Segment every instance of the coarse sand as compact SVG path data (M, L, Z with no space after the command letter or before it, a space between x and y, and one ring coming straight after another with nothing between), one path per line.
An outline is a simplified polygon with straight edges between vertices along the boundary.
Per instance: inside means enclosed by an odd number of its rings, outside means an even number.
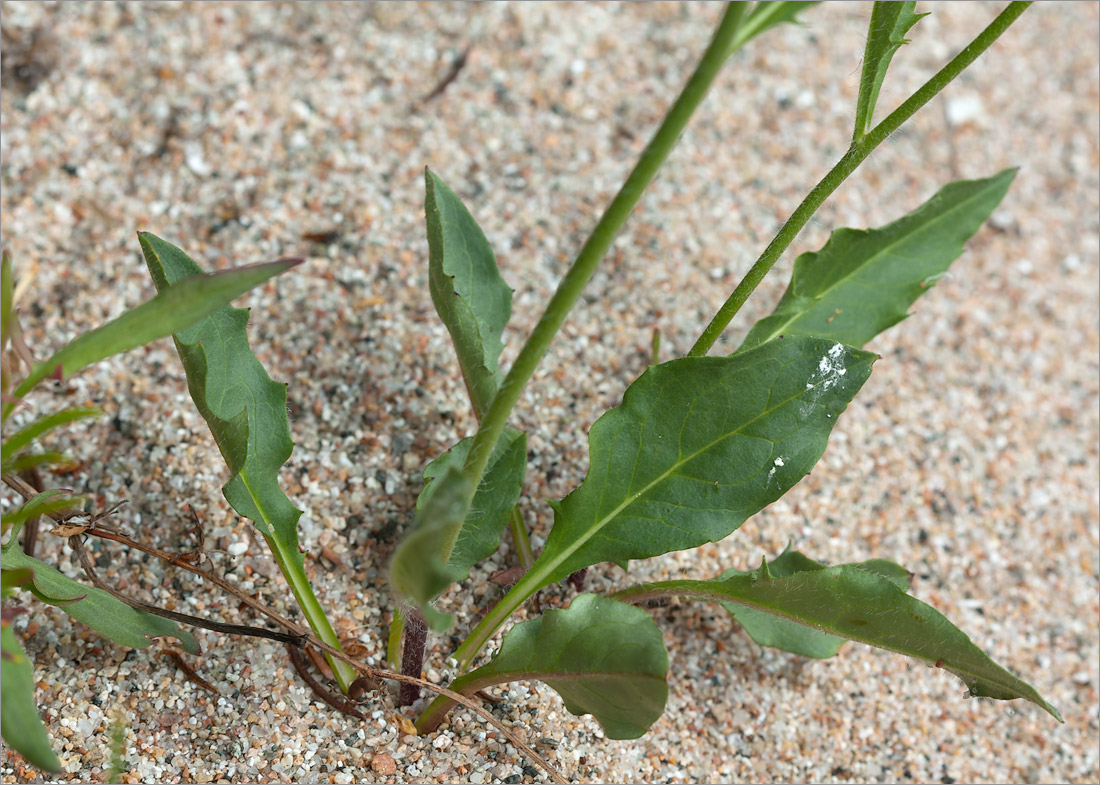
M288 382L295 451L282 477L299 508L307 568L339 632L381 666L392 603L385 564L411 516L425 464L475 427L449 341L428 297L422 170L429 165L461 196L487 234L516 297L502 364L507 368L571 260L703 51L722 6L709 3L3 3L2 239L26 285L19 304L28 342L38 356L152 296L134 232L146 229L184 248L208 270L293 255L309 261L249 295L251 343L274 379ZM607 741L594 720L570 715L552 690L530 682L501 688L492 712L575 782L1098 782L1098 702L1098 290L1100 286L1100 118L1097 3L1041 3L1028 10L984 56L888 141L828 200L713 351L728 351L781 294L796 253L819 248L834 228L879 226L913 209L946 182L1021 167L1010 193L944 280L914 305L912 317L869 344L881 357L811 476L725 541L621 568L590 569L586 590L602 592L648 579L707 577L778 554L788 543L826 563L892 558L914 572L914 591L1062 710L1063 726L1031 704L962 699L966 687L947 673L850 643L835 660L810 661L755 645L718 606L679 603L653 611L671 654L668 711L642 740ZM588 427L648 365L654 328L666 359L683 354L783 220L848 146L870 4L828 3L759 38L733 57L587 290L513 415L531 453L522 509L540 544L552 523L545 499L561 498L585 476ZM198 632L205 653L189 660L218 695L189 682L168 657L116 646L57 610L31 600L15 627L34 661L38 700L64 769L60 781L106 781L112 726L125 728L123 782L538 782L547 777L472 711L455 711L441 732L419 738L388 690L364 703L365 723L316 703L278 643ZM115 521L136 538L174 551L193 546L188 504L204 523L209 566L289 615L297 612L261 541L221 498L224 464L191 402L171 342L163 339L36 392L20 418L74 404L97 404L106 414L49 443L70 451L78 468L56 480L107 505L129 500ZM993 19L1004 3L933 3L895 59L878 104L882 118ZM105 579L143 601L241 624L255 621L237 603L164 564L98 541L94 554ZM488 576L514 563L510 543L439 602L464 631L502 593ZM427 678L445 682L456 637L430 637ZM66 542L44 534L39 555L74 577L80 568ZM41 775L6 748L0 761L3 783L41 781ZM552 586L542 606L560 606L574 590Z

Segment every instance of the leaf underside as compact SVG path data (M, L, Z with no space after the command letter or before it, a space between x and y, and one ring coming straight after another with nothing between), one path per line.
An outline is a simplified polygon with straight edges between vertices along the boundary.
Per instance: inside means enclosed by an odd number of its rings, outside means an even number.
M751 329L738 351L748 350L780 336L815 335L859 347L884 330L906 318L909 306L938 280L963 251L964 243L974 234L1002 200L1017 171L1010 168L990 178L949 183L915 211L881 228L868 230L842 228L834 232L821 251L802 254L795 261L790 284L771 315L759 320Z
M141 649L150 645L152 638L164 636L177 638L188 653L197 654L201 649L192 634L170 620L132 608L101 589L83 585L65 576L53 567L23 553L15 543L10 543L3 551L2 564L4 569L30 569L33 573L33 581L25 587L43 602L61 607L70 616L96 630L114 642L133 648Z
M914 14L915 2L907 0L903 2L875 2L870 20L857 105L855 126L857 139L866 134L872 128L874 111L881 86L893 56L903 44L909 43L905 35L925 14Z
M491 685L520 680L539 680L554 689L562 698L567 709L575 715L592 714L610 739L630 739L642 736L663 712L668 692L666 680L668 662L661 632L646 611L612 599L586 593L573 599L568 608L548 611L537 619L515 625L504 637L500 649L489 663L455 680L450 689L468 694Z
M442 554L445 543L451 541L466 518L471 481L459 467L451 465L431 483L435 489L418 509L412 528L394 552L390 566L390 583L400 600L413 602L434 630L444 631L452 625L454 618L431 607L430 602L453 583L466 575L461 567L443 563Z
M495 448L471 503L466 493L470 484L462 468L473 441L465 438L427 466L424 472L425 487L417 501L417 513L412 530L396 551L391 566L391 581L400 595L417 603L423 615L438 629L450 626L450 617L437 612L427 604L453 582L466 576L472 566L498 550L502 531L519 496L526 467L526 438L520 432L507 428ZM437 175L425 169L425 209L429 250L429 284L433 305L450 334L474 412L480 420L488 409L502 380L497 361L503 348L502 333L510 316L512 292L502 278L490 245L468 209Z
M823 659L835 656L845 639L764 611L732 603L722 602L721 604L745 630L756 643L810 658ZM775 578L787 577L798 572L826 569L826 565L821 564L796 551L788 550L768 564L769 574ZM876 573L889 580L905 592L909 590L909 574L904 568L892 562L877 559L851 565ZM746 575L752 572L732 569L720 575L719 580L739 575Z
M502 532L508 522L511 511L520 496L527 462L526 437L522 432L507 427L503 433L494 450L458 535L448 565L460 570L464 578L471 567L495 553L499 546ZM417 501L417 510L423 509L438 486L435 481L451 468L461 469L473 442L472 437L462 440L430 463L425 469L423 475L426 484ZM431 554L425 554L425 558L431 558Z
M621 406L604 414L590 429L590 467L583 483L554 507L555 523L541 557L531 570L549 583L598 562L613 561L625 567L628 561L693 547L726 537L748 518L784 494L812 469L822 454L837 418L869 375L874 355L820 338L798 337L776 341L729 357L687 357L651 367L627 389Z
M950 671L963 680L972 696L1008 700L1022 698L1038 705L1062 722L1061 714L1031 686L998 665L937 610L907 594L895 579L858 565L806 569L781 577L773 575L766 560L757 571L704 581L671 581L646 585L645 596L674 595L725 603L733 603L832 635L913 657Z
M225 498L238 514L253 521L259 530L276 542L285 556L296 560L301 568L304 562L298 548L297 522L302 512L294 507L279 485L278 472L293 450L286 405L286 385L274 382L250 349L247 334L248 310L227 306L173 336L187 376L190 395L211 431L232 475L222 488ZM168 289L184 279L202 272L201 268L180 249L146 232L139 235L145 259L158 291Z

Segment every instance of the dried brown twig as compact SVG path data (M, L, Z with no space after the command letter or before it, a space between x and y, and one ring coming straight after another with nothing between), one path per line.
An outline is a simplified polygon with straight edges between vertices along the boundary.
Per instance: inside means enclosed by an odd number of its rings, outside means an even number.
M309 665L302 648L288 643L286 647L291 661L298 674L321 700L339 712L365 721L366 717L355 708L353 702L349 699L336 696L315 678L309 670Z
M544 769L555 783L568 783L551 764L507 727L482 705L467 696L423 679L383 670L354 659L341 650L322 641L309 629L290 620L274 611L260 601L216 575L177 555L138 542L120 533L95 525L96 519L94 515L89 527L81 533L117 542L153 556L167 563L196 575L214 584L285 629L292 645L308 644L348 664L367 678L362 682L356 680L360 690L385 680L415 685L444 696L464 706L477 714L503 734L517 750ZM10 475L3 475L3 481L23 496L29 499L36 495L34 489L20 478ZM87 571L87 553L78 535L71 538L80 544L73 545ZM212 622L180 614L182 623L204 627ZM139 602L120 595L100 581L96 585L129 604ZM64 521L66 516L62 513L49 516L60 522ZM90 580L95 584L98 580L91 564ZM156 608L158 615L175 613ZM140 604L132 606L148 610L153 607ZM264 637L271 637L271 631L263 630Z
M220 695L219 691L211 684L199 675L192 666L188 664L179 651L172 649L166 649L159 652L158 656L165 656L172 660L174 664L178 667L191 682L215 695Z
M95 565L82 540L80 534L68 537L69 544L80 560L85 573L93 585L110 594L131 607L181 623L227 634L264 638L292 645L301 645L306 641L302 636L253 626L224 623L161 608L129 597L117 591L100 579L95 571Z

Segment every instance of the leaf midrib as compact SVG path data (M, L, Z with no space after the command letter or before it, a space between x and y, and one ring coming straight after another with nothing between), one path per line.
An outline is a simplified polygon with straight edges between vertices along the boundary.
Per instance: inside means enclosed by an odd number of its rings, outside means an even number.
M554 570L576 552L643 494L671 475L673 471L728 438L739 433L766 415L787 404L802 397L808 392L816 389L818 384L800 391L770 408L766 408L753 418L745 422L736 429L727 433L707 444L684 459L683 456L667 470L631 495L607 515L595 522L593 526L564 549L559 556L553 558L544 569L538 571L540 575L552 574ZM811 355L805 354L782 363L776 375L776 380L787 366ZM859 366L859 362L845 369L851 370Z
M668 589L667 593L679 596L688 596L720 603L727 602L763 612L831 635L893 653L915 658L927 662L936 662L921 654L881 645L870 639L853 635L810 622L802 618L759 602L754 602L742 597L733 597L719 594L709 587L697 585L705 582L687 581L681 586L674 585L680 582L669 582L662 587ZM965 682L964 674L972 679L994 685L1029 700L1014 683L1004 681L1004 676L1000 673L995 673L996 678L978 674L975 670L944 662L943 667L959 676ZM995 669L1003 670L1012 678L1030 687L1027 683L1015 677L1001 666L992 661ZM1038 705L1046 710L1049 704L1036 692L1036 696L1041 701ZM788 580L791 576L787 578L773 578L772 581ZM898 589L891 583L892 588Z

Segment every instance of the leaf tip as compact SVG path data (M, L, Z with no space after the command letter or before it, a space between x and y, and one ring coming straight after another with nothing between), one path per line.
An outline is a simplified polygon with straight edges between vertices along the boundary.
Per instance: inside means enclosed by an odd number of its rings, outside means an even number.
M290 269L304 263L306 259L302 257L282 257L271 263L274 266L279 266L285 269Z

